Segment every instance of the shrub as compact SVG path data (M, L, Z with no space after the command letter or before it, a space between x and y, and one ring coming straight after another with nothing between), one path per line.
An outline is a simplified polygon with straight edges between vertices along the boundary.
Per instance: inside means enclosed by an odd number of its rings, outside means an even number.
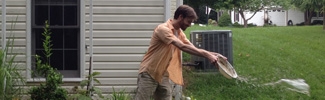
M275 27L277 25L275 24L270 24L272 25L266 24L264 24L263 27Z
M31 99L34 100L66 100L68 92L65 89L61 88L61 84L63 83L62 78L63 77L57 70L50 66L49 59L52 54L51 34L50 30L49 29L49 25L46 20L45 24L44 31L42 34L44 37L43 44L45 59L45 61L42 61L40 56L36 55L36 69L34 73L33 71L35 77L36 75L35 74L36 74L45 78L46 80L45 84L43 83L40 84L40 86L34 87L28 92L31 96Z
M224 14L223 13L221 17L220 17L218 25L221 27L227 26L231 25L231 19L229 14L225 13Z
M232 26L237 28L241 28L245 26L241 25L237 22L235 22Z
M256 27L257 25L253 23L248 23L247 26L250 27Z
M323 25L323 20L313 20L311 24L312 25Z
M295 24L298 26L304 26L306 24L303 22Z

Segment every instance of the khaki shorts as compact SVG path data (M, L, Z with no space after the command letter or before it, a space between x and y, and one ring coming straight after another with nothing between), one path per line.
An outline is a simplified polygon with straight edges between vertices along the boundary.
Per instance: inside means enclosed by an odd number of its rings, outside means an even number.
M153 79L148 73L144 72L145 73L140 73L138 76L138 86L136 92L137 92L135 96L135 100L170 100L172 99L172 84L171 84L169 79L168 76L164 76L162 82L160 84Z

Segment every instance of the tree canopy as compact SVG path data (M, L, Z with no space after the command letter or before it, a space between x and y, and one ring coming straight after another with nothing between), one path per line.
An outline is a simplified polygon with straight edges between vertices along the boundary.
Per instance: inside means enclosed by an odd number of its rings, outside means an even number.
M325 10L323 10L324 6L325 0L292 0L292 2L291 3L296 7L305 12L305 24L308 25L311 23L312 15L313 12L321 12Z

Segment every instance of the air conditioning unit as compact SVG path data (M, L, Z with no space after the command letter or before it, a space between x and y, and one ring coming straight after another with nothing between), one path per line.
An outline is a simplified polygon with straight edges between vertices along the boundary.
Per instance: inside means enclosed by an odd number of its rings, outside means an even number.
M230 62L233 66L233 60L232 41L232 32L229 30L208 30L200 31L196 30L198 31L191 31L190 38L191 36L190 40L193 44L195 46L198 48L204 49L208 51L216 52L221 54L228 58L228 62ZM217 71L216 67L212 64L211 64L209 60L205 58L192 55L191 58L192 63L194 63L199 66L196 66L196 69L203 71Z

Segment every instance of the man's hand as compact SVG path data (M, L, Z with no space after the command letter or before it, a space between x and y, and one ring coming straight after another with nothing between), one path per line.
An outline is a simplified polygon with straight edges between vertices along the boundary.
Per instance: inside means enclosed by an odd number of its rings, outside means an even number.
M218 53L212 52L210 52L211 54L216 56L217 58L221 57L226 60L227 60L227 57L224 56Z
M218 60L218 57L215 55L209 52L207 52L207 60L208 58L211 64L216 64Z
M217 59L215 63L211 63L215 65L218 70L219 68L219 66L217 62L219 59L220 56L221 58L227 60L227 57L224 56L218 53L212 52L210 52L211 55L215 55L213 56Z

